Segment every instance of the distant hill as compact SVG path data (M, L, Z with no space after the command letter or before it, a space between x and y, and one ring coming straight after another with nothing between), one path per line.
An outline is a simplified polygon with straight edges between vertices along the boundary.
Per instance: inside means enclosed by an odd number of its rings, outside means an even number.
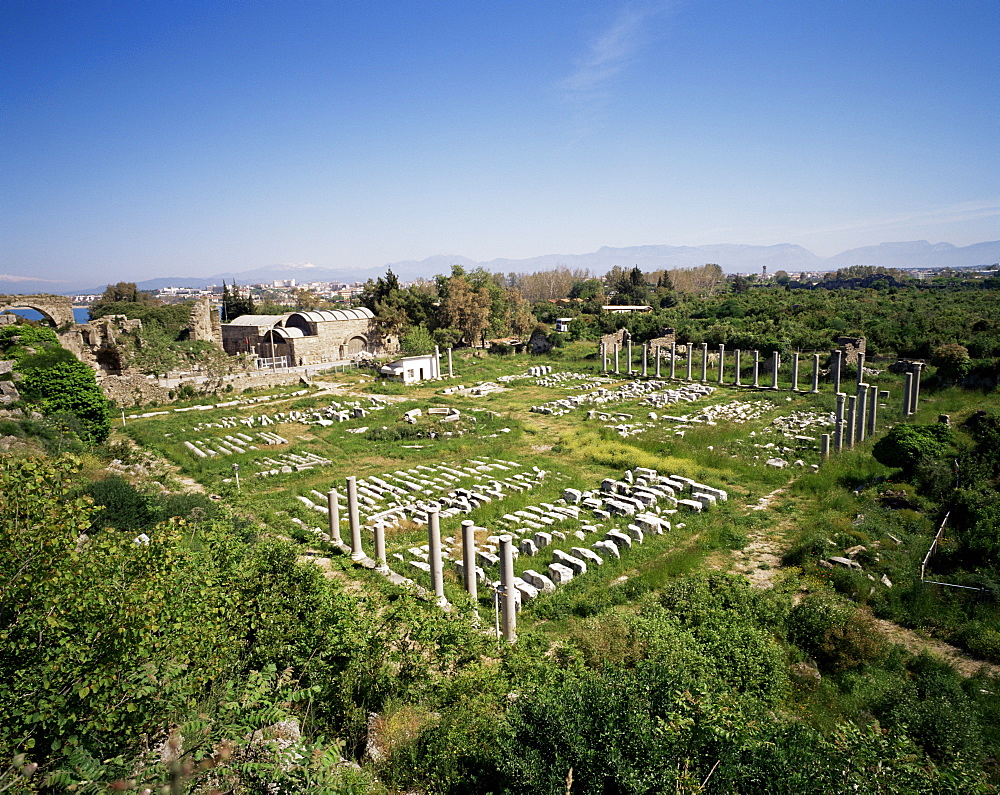
M765 265L769 272L827 271L854 265L872 265L896 268L978 266L1000 262L1000 241L978 243L963 247L925 241L885 243L848 250L829 258L823 258L800 246L791 244L764 246L729 244L693 246L646 245L614 248L608 246L586 254L550 254L519 260L501 258L481 263L461 255L435 255L422 260L405 260L367 269L325 268L314 265L271 265L243 271L219 273L204 277L166 277L138 282L140 288L150 290L171 286L197 288L226 283L252 284L279 280L357 282L381 276L390 268L403 281L449 273L452 265L458 264L467 269L479 267L498 273L529 273L563 266L573 270L586 270L601 276L616 265L626 267L638 266L644 271L693 267L716 262L728 273L759 272ZM0 293L23 294L41 292L64 294L102 292L105 286L88 285L77 280L58 282L0 274Z

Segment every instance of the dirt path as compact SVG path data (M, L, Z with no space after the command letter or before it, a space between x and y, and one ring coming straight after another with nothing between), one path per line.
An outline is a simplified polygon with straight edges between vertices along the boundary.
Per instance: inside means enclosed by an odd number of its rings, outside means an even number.
M965 677L973 676L983 669L995 676L1000 676L1000 666L971 658L963 651L941 640L926 637L913 630L902 627L892 622L873 618L874 623L890 642L901 645L913 654L927 653L944 660Z
M742 551L734 551L731 566L733 571L744 574L755 588L771 588L781 567L781 558L790 540L787 533L792 523L792 518L776 517L776 522L751 533L749 537L749 542ZM902 646L914 654L927 653L945 661L963 676L970 677L984 670L995 676L1000 676L1000 666L972 658L960 649L943 641L925 636L913 630L902 627L890 621L872 618L874 625L891 642ZM775 490L761 498L756 504L748 507L748 511L766 510L779 501L787 489L788 484Z

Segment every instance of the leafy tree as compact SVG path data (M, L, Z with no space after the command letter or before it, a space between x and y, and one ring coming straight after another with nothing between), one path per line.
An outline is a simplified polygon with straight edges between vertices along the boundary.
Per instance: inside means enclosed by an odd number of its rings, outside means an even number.
M943 379L954 380L962 380L972 368L972 364L968 349L963 345L953 343L940 346L934 350L930 363L938 368L938 376Z
M42 367L17 367L22 376L19 387L23 398L38 405L44 414L68 413L78 418L82 425L87 441L102 443L107 439L111 428L111 404L97 384L94 370L81 362L73 360Z
M231 288L223 282L222 315L223 322L228 322L241 316L255 313L254 301L250 288L241 288L234 283Z
M409 355L414 355L425 354L433 352L435 341L429 332L423 327L417 326L404 333L400 340L400 346L402 351Z
M935 459L943 457L947 452L953 439L951 430L948 426L939 423L931 425L910 425L898 424L873 446L873 456L881 463L890 467L901 468L907 473L912 473L919 462L923 459Z
M131 304L139 304L152 306L161 305L162 301L156 298L149 292L139 290L135 283L125 282L120 282L114 285L108 285L103 294L90 306L90 317L99 317L110 313L102 310L109 305L122 303Z

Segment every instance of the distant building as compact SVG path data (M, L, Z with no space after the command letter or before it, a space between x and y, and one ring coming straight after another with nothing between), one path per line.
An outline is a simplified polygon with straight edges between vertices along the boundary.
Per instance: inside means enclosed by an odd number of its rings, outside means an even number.
M605 313L614 314L640 313L644 313L652 311L652 307L647 305L606 305L601 307Z
M222 326L223 348L231 355L249 353L268 366L290 366L327 363L360 357L365 354L379 355L398 351L398 340L392 336L382 337L376 328L375 317L366 307L350 309L294 312L282 315L243 315Z
M405 384L411 384L426 380L440 378L440 363L435 353L405 357L389 363L380 368L380 374L389 378Z
M570 329L570 324L574 318L555 318L555 332L568 332Z

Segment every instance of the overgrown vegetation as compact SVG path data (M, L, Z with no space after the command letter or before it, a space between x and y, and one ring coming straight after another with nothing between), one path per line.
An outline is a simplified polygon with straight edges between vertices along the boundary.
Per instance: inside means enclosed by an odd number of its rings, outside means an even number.
M802 467L768 468L769 444L796 445L773 422L794 413L830 413L829 389L820 394L776 392L721 387L713 396L670 411L697 414L711 404L758 401L759 416L746 422L690 423L681 435L637 398L613 405L639 427L626 431L577 409L563 416L528 413L528 407L581 392L524 378L481 397L439 394L440 384L385 388L398 403L329 426L280 420L272 428L286 443L202 459L192 455L184 440L223 440L253 414L322 411L333 401L362 400L382 390L358 372L336 374L348 395L273 389L261 403L132 419L101 448L81 432L71 448L56 446L48 418L4 417L0 432L22 439L49 432L48 455L7 456L0 465L0 756L33 776L0 778L22 790L98 792L172 786L178 791L598 793L711 792L994 792L1000 777L1000 684L988 668L964 677L933 656L907 653L876 622L881 618L946 639L982 661L999 659L1000 629L997 603L1000 407L995 389L963 390L961 353L941 345L972 343L953 331L979 306L984 335L996 320L974 291L915 291L917 306L966 307L906 344L940 353L925 374L920 412L899 422L900 376L884 371L868 378L891 393L874 438L824 462L808 442L795 451ZM503 514L560 498L565 487L588 488L639 465L727 488L731 499L700 515L672 515L673 528L523 607L517 644L499 644L492 633L492 591L484 585L477 605L464 595L450 566L446 578L449 613L359 567L306 529L326 521L297 498L321 495L349 474L361 477L485 458L517 461L545 472L530 490L442 521L443 535L455 535L464 517L493 532ZM629 320L638 331L663 322L691 335L730 321L732 331L783 334L795 323L823 340L900 318L894 303L878 300L892 286L853 291L863 315L849 315L838 292L760 287L697 300L662 277L648 287L659 312ZM495 381L541 360L588 377L601 374L592 342L570 340L545 359L454 352L460 382ZM765 590L724 569L778 529L792 543ZM40 368L52 338L29 326L1 337L20 366ZM264 458L307 451L331 463L259 478ZM406 522L389 533L393 552L426 543L426 529ZM920 581L921 565L946 513L949 521L928 563L929 580L967 586L964 590ZM468 302L497 295L467 273ZM426 346L433 332L419 322L409 325L414 343ZM169 469L206 489L185 493ZM828 564L848 550L860 569ZM443 423L431 408L460 411L459 420ZM584 278L579 293L607 300ZM793 298L823 317L790 310ZM380 301L404 301L386 284ZM411 425L402 416L413 407L424 413ZM428 588L423 572L401 571ZM150 452L170 463L149 465ZM769 507L749 512L767 494Z

